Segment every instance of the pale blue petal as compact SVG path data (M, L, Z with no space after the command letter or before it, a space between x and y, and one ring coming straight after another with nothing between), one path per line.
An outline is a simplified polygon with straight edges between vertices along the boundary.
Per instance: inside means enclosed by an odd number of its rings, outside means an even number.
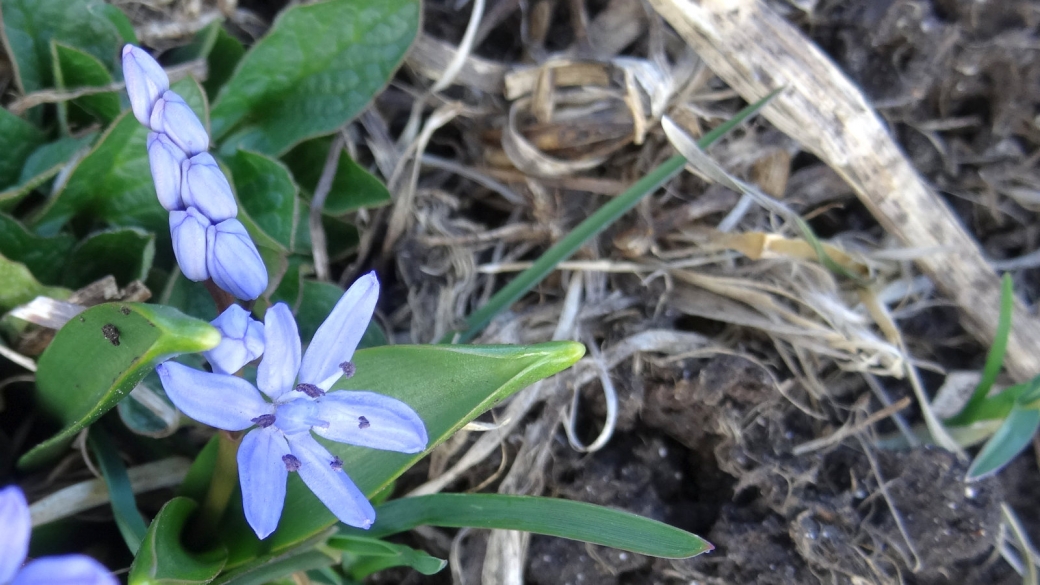
M207 150L209 146L209 135L195 113L179 95L167 89L155 103L148 123L152 130L164 133L190 157Z
M291 453L283 434L272 427L255 429L249 432L241 442L237 456L244 511L247 520L259 539L264 539L277 528L284 504L288 471L282 457Z
M31 519L28 504L21 489L16 486L10 486L0 490L0 584L9 582L25 560L27 555L31 531Z
M118 585L118 581L106 568L93 558L83 555L74 554L72 555L45 557L37 559L27 564L14 579L10 585Z
M215 372L225 374L232 374L260 356L264 349L264 325L252 318L248 311L236 304L231 304L219 317L210 323L221 332L222 338L220 343L217 347L203 353Z
M123 47L122 54L122 65L124 77L133 112L138 121L145 126L149 126L152 110L162 93L169 89L169 80L162 68L150 55L138 47L128 44Z
M301 393L296 393L302 397L292 400L277 404L275 415L276 417L275 425L287 435L292 435L308 431L313 427L327 427L329 422L319 417L318 404L312 399L305 396ZM288 397L283 395L282 401Z
M257 249L242 224L236 219L229 219L207 229L207 266L210 276L220 288L231 293L237 298L245 300L254 300L264 292L268 283L267 271Z
M213 157L208 152L202 152L182 162L183 180L181 190L181 195L186 206L194 206L214 224L237 216L237 205L230 184Z
M301 354L301 343L296 322L288 306L284 303L278 303L268 308L265 317L265 354L257 370L257 384L259 389L273 399L277 399L283 394L293 389L300 366Z
M240 431L254 425L253 419L261 415L274 413L274 405L266 402L260 392L248 382L239 377L200 371L169 360L156 368L167 395L178 409L191 418L208 425L230 431Z
M207 266L207 228L211 227L208 220L192 207L184 211L171 211L169 218L173 249L175 256L183 274L190 280L198 282L207 280L210 276Z
M375 308L379 293L379 283L374 272L370 272L360 278L348 289L337 303L328 317L317 330L303 358L299 378L300 382L311 383L326 391L343 375L341 364L350 361L357 346L366 330Z
M185 205L181 197L181 163L186 160L186 154L164 134L153 132L148 134L147 149L152 177L160 204L168 211L183 210Z
M413 409L403 402L382 394L360 391L333 391L317 399L318 407L317 417L329 422L328 427L314 427L314 433L333 441L377 449L409 453L421 452L427 447L428 437L423 421Z
M334 465L335 458L308 433L288 437L292 453L302 462L298 472L305 483L337 518L348 525L365 529L370 528L375 519L375 511L369 501L342 469L336 469Z

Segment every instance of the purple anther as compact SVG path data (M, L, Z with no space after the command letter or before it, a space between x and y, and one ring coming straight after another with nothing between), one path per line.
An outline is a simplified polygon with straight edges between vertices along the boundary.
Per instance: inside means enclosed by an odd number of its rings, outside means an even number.
M336 471L342 471L343 467L343 462L338 456L334 456L330 463L331 468Z
M324 395L326 393L315 385L307 383L301 383L296 386L295 390L303 393L312 398L317 398Z
M254 418L250 420L261 428L266 428L274 424L276 419L274 414L264 414Z
M356 372L356 366L350 361L346 361L339 364L340 369L343 371L343 377L348 379L354 376Z
M371 425L368 419L364 416L359 416L358 419L359 423L358 424L359 429L365 429L370 427Z
M282 456L282 460L285 465L287 470L291 472L296 472L300 469L301 465L301 461L295 456L291 454L287 454Z

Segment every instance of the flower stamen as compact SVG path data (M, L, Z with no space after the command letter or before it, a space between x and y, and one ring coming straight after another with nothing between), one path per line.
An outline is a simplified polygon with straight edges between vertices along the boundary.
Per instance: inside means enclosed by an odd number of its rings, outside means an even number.
M350 361L346 361L339 364L339 366L343 372L344 379L348 379L354 376L356 372L356 366Z
M286 467L289 472L297 472L301 466L301 462L298 458L291 454L287 454L282 456L282 460Z
M275 415L271 414L263 414L250 420L260 428L266 428L274 424L276 419Z
M365 429L370 427L371 425L368 419L364 416L359 416L358 420L359 422L358 427L359 425L359 429Z
M296 386L295 390L302 392L308 396L312 398L317 398L324 395L325 392L315 385L307 383L301 383Z
M343 462L338 456L334 456L334 457L330 463L331 468L336 471L342 471L343 467Z

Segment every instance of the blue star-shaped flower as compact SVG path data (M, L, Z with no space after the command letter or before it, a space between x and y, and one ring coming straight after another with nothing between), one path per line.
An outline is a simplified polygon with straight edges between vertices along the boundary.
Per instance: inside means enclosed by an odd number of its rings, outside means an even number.
M241 431L255 426L242 440L237 457L246 519L261 540L276 529L283 509L288 472L295 471L337 518L349 525L368 529L376 518L374 508L343 470L342 462L315 440L311 433L333 441L396 452L415 453L424 450L429 440L422 420L409 406L398 400L371 391L328 391L339 378L355 373L351 358L372 317L380 287L373 272L354 283L340 299L327 319L318 329L301 361L301 345L297 325L287 305L281 302L267 309L264 326L265 351L257 372L257 387L238 377L196 370L171 361L156 368L168 396L182 412L200 422L229 431Z

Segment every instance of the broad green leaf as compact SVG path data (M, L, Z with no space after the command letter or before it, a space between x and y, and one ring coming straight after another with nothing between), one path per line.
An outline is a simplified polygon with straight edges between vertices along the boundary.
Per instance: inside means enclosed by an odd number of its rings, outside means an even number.
M37 296L46 296L61 299L67 298L71 292L66 289L41 285L24 264L10 260L0 254L0 314L4 313L17 306L28 302Z
M0 0L4 31L16 67L17 77L24 92L33 92L53 85L50 46L51 40L55 39L93 55L111 71L115 70L119 62L119 48L123 42L123 36L118 25L106 12L106 4L101 0Z
M144 519L139 512L126 468L107 432L99 426L91 428L88 434L88 443L102 473L103 478L108 489L111 506L116 524L132 555L137 553L146 534L147 530Z
M91 132L79 137L65 137L38 147L27 158L16 182L0 193L0 208L11 208L27 194L43 185L61 170L77 152L88 147L97 136L98 132Z
M209 98L215 98L219 90L230 77L235 67L245 52L243 45L224 30L222 21L218 19L212 22L197 33L190 44L169 50L164 56L164 60L171 65L182 63L197 59L206 59L208 67L207 79L202 84Z
M578 360L584 354L584 346L573 342L555 342L528 346L389 346L360 350L352 358L358 370L354 377L337 383L334 389L365 389L385 394L404 401L417 411L424 421L430 440L427 451L419 454L405 454L367 449L323 441L332 453L343 460L344 468L364 493L371 497L468 422L494 405L527 385L561 371ZM289 477L285 506L277 532L260 542L244 521L240 499L232 499L222 533L227 535L230 554L229 566L239 566L260 555L287 549L334 524L336 520L299 479L295 473Z
M181 532L197 506L194 500L183 497L176 497L165 504L148 528L147 534L131 567L128 581L129 585L202 585L208 583L219 574L226 560L226 552L221 549L204 554L194 554L186 550L181 543Z
M0 184L0 188L7 188L16 181L26 160L36 147L40 145L45 139L45 134L33 124L11 113L4 108L0 108L0 154Z
M110 4L105 4L102 11L102 15L112 23L120 37L121 43L139 44L132 22L129 19L119 8Z
M177 269L170 279L160 299L161 304L172 306L190 316L210 322L218 316L215 302L202 283L189 280Z
M327 252L331 261L337 261L345 258L355 251L360 241L360 234L356 226L352 223L338 219L327 214L322 214L322 224L325 234ZM308 205L303 205L299 217L293 251L298 254L312 255L312 242L310 233Z
M70 90L85 87L101 87L111 84L112 76L102 63L95 56L52 39L55 83L59 89ZM118 95L114 92L107 92L81 97L71 102L107 125L118 116L121 108ZM63 111L66 104L60 103L58 111Z
M324 542L336 529L324 530L289 549L261 556L246 566L232 568L213 581L211 585L264 585L278 579L295 573L328 567L339 562L339 555L333 551L316 550L316 546Z
M21 468L37 467L63 451L78 432L99 418L130 392L158 363L175 355L205 351L216 346L220 339L220 333L209 324L189 317L170 307L132 303L106 303L88 309L62 327L39 360L36 380L38 401L41 407L60 420L64 428L55 436L34 448L18 461Z
M307 5L300 5L283 10L268 33L245 54L231 78L220 92L213 108L213 136L231 148L238 146L271 155L280 155L303 140L332 132L358 114L386 84L401 62L417 33L421 4L416 0L327 0Z
M378 571L397 566L407 566L424 575L431 575L437 573L447 565L447 561L432 556L422 551L403 545L391 543L365 536L346 534L340 534L329 540L328 546L346 552L344 564L352 579L360 581Z
M977 480L997 472L1006 465L1032 441L1033 436L1040 427L1040 410L1015 406L1010 412L1002 425L984 446L970 466L966 476L966 480Z
M147 129L127 110L113 122L91 151L76 165L63 189L50 198L46 206L33 219L35 232L46 235L54 234L73 217L87 211L96 219L115 226L130 226L143 228L156 234L161 244L169 241L168 212L161 207L156 196L150 172L146 148ZM181 95L205 123L206 102L201 88L194 79L188 78L173 84L172 89Z
M50 238L37 236L24 228L20 222L7 215L0 213L0 253L11 261L23 263L40 283L52 285L60 283L70 251L75 243L75 238L64 233Z
M518 530L582 541L642 554L667 558L687 558L712 550L713 546L696 535L660 522L627 512L587 503L554 498L497 494L437 494L393 500L377 507L377 519L370 531L364 532L343 525L339 534L348 535L364 534L375 539L410 530L418 526L467 527Z
M301 339L304 344L309 343L317 329L329 314L344 293L343 289L332 283L304 280L302 284L301 302L296 314Z
M93 234L81 242L74 250L65 274L65 284L71 288L79 288L108 275L114 276L119 284L124 286L135 280L144 280L151 268L155 252L155 235L137 228L116 228Z
M381 206L391 201L391 195L383 183L355 162L347 153L343 151L339 159L335 176L324 207L324 212L337 216L362 208ZM285 155L283 159L292 172L296 180L307 193L309 198L314 191L320 178L332 140L330 136L306 141L298 145Z
M263 233L267 240L277 245L280 251L288 251L293 244L299 211L298 189L288 169L277 160L255 152L241 150L223 160L231 171L240 208L240 220L246 223L244 215Z

